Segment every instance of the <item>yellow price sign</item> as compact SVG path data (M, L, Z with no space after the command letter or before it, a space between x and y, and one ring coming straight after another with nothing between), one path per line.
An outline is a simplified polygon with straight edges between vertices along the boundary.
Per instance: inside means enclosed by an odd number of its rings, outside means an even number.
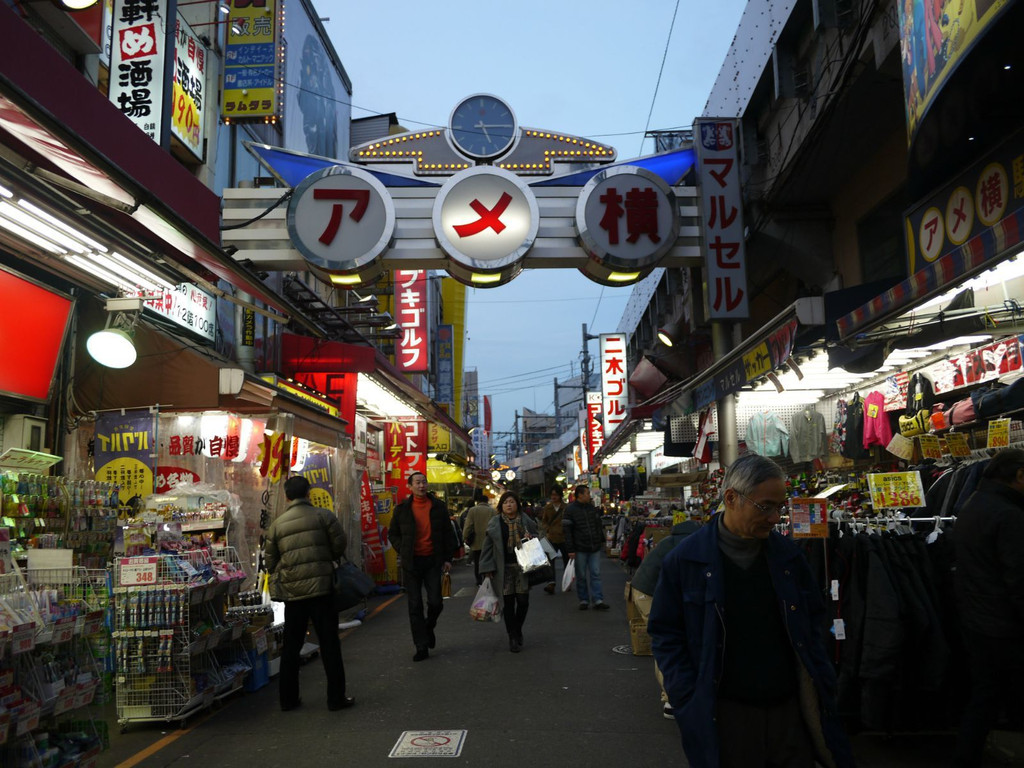
M938 436L934 435L922 435L918 437L923 458L930 459L941 459L943 455L942 447Z
M987 448L1004 448L1009 446L1009 439L1011 419L1007 418L991 420L988 425L987 444Z
M908 472L880 473L868 475L869 490L875 510L890 508L921 507L925 506L925 497L920 472Z
M969 457L971 452L968 443L966 433L951 432L946 435L946 445L950 455L957 458L964 458Z

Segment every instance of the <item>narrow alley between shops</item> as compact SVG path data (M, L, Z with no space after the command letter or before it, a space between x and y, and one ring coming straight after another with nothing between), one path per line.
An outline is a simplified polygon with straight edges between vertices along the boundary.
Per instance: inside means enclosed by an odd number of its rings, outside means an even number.
M651 656L633 656L623 596L627 573L616 559L601 563L610 611L578 611L575 593L548 595L538 587L532 590L522 653L511 654L502 624L473 622L468 613L475 587L471 568L459 563L453 572L453 597L447 600L437 628L437 647L424 663L414 663L404 594L371 597L365 623L342 634L348 691L357 701L351 710L328 712L322 666L314 657L301 669L302 705L297 711L279 711L276 679L254 693L242 693L179 727L133 723L120 735L111 715L111 746L98 759L98 766L121 768L198 765L223 767L288 765L292 768L338 764L380 767L399 757L417 757L416 766L460 764L501 768L528 765L538 768L574 766L686 766L675 724L663 717ZM864 768L928 768L945 765L953 743L952 733L903 736L859 735L853 741L858 764Z

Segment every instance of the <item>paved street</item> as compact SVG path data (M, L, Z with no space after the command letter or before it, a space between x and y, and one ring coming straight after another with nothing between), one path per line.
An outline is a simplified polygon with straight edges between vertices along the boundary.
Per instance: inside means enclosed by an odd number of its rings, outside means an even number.
M278 710L276 679L259 692L239 695L180 729L164 729L152 724L132 724L125 735L111 729L112 748L101 756L100 765L120 768L198 765L220 768L287 765L297 768L335 764L382 767L404 730L467 731L459 758L417 757L415 768L457 764L495 768L591 766L686 766L675 725L662 717L650 658L615 652L628 649L629 639L622 594L626 575L615 560L602 563L610 612L578 611L575 594L549 596L535 587L524 631L525 647L520 654L509 653L503 625L472 622L467 613L474 590L471 568L457 565L453 581L455 596L447 601L438 626L438 647L427 661L414 664L404 595L373 599L369 620L345 635L342 642L350 693L358 704L346 712L327 712L321 664L317 658L302 668L302 708L286 714ZM854 743L859 765L871 768L942 766L952 750L950 735L904 738L859 736Z

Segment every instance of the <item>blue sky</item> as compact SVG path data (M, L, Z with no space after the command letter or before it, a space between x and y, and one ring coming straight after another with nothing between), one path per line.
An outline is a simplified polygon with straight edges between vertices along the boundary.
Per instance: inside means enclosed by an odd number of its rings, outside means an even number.
M670 42L668 36L677 0L522 0L512 3L483 0L394 0L384 3L314 0L343 64L353 83L353 118L393 111L408 129L445 125L453 106L464 96L478 92L491 92L510 102L521 125L567 132L614 145L620 161L653 152L651 141L643 141L644 131L688 126L700 115L738 25L746 0L680 0ZM498 288L468 290L466 366L478 368L482 394L491 394L495 431L512 430L515 412L524 407L550 413L553 403L552 379L579 373L582 347L581 324L588 323L590 333L615 331L631 288L602 288L574 270L533 270Z

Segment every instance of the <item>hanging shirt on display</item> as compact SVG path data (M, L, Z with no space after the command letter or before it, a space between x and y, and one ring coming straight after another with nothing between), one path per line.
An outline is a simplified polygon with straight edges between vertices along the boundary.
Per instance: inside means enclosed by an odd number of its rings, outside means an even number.
M789 438L789 432L777 415L771 411L754 414L748 422L745 441L750 452L769 457L784 455L788 452Z
M931 411L934 403L933 387L931 382L923 373L917 373L909 380L906 415L913 415L922 410Z
M864 402L856 393L852 400L848 403L846 411L846 429L845 442L842 455L850 459L859 459L869 457L869 452L864 448L863 441L864 419Z
M828 453L828 441L824 416L813 408L808 406L792 417L790 433L790 456L794 462L809 462L819 458L826 458Z
M838 399L836 407L836 412L833 430L830 436L829 448L830 452L838 455L844 455L846 439L847 401L843 399Z
M888 415L884 410L885 397L882 392L873 391L864 399L864 418L863 447L866 449L873 445L880 445L884 448L890 443L893 435Z

